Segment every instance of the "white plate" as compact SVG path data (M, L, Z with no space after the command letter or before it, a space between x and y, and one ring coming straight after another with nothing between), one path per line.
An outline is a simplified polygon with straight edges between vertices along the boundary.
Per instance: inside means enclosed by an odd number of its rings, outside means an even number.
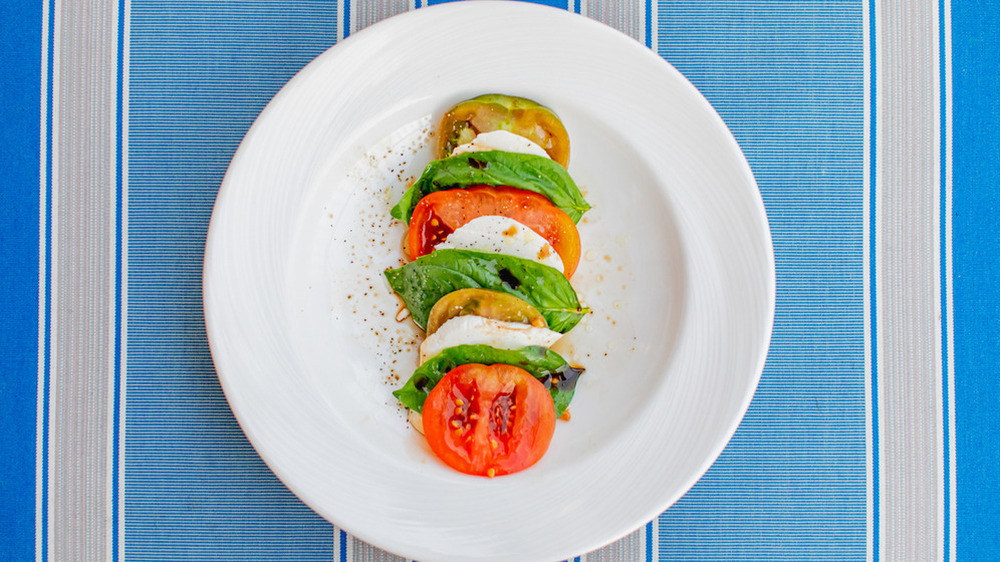
M428 7L389 19L352 36L313 61L280 91L247 134L222 185L212 219L205 261L204 304L213 357L227 397L246 434L273 471L309 506L346 531L386 550L421 560L557 560L582 554L628 534L669 507L705 472L733 434L754 392L766 355L774 307L774 265L769 233L759 192L738 146L712 108L678 72L643 46L606 26L565 11L523 3L477 2ZM431 157L427 137L441 111L459 100L488 91L531 97L557 110L573 140L570 170L594 208L580 226L585 252L573 284L595 312L572 332L563 354L585 366L567 424L560 421L548 454L529 471L494 479L465 476L443 466L408 425L391 393L415 368L418 334L409 321L396 321L398 305L381 272L400 263L403 226L387 216L389 208Z

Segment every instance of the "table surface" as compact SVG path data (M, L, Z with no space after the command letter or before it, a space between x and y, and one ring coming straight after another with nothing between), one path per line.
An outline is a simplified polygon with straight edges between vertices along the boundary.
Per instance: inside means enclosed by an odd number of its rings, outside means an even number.
M758 181L772 233L777 267L777 308L771 347L760 385L741 426L714 465L677 504L620 541L579 557L583 560L916 560L993 559L1000 555L999 440L992 424L1000 393L1000 295L993 281L1000 268L996 181L1000 180L1000 73L996 71L998 13L942 1L670 0L570 0L548 3L614 26L674 65L709 99L740 144ZM12 1L1 6L4 113L2 140L6 218L0 226L5 294L0 453L0 558L15 560L397 560L315 515L272 474L245 438L220 389L209 351L201 305L201 269L207 227L218 187L241 138L275 92L310 60L354 32L400 12L426 7L424 0L140 0L80 3Z

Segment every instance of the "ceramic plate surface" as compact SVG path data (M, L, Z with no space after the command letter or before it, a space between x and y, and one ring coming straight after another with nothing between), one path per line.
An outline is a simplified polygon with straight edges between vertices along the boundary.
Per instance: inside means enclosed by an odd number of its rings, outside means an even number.
M637 42L604 25L566 11L517 2L473 2L425 8L386 20L348 38L316 59L288 83L261 114L235 155L216 202L206 251L204 305L213 357L229 403L251 442L279 478L310 507L346 531L381 548L419 560L558 560L585 553L630 533L669 507L707 470L733 434L753 395L766 355L774 309L774 264L769 232L760 196L746 161L726 127L704 98L673 68ZM401 306L383 278L383 270L400 265L404 225L388 216L392 205L432 158L433 130L443 110L463 99L492 91L530 97L554 109L564 121L573 143L569 170L593 207L579 226L585 253L572 283L592 312L557 348L566 358L585 367L567 422L560 422L547 455L528 471L493 479L465 476L443 466L406 422L405 412L390 395L415 369L420 332L399 313Z

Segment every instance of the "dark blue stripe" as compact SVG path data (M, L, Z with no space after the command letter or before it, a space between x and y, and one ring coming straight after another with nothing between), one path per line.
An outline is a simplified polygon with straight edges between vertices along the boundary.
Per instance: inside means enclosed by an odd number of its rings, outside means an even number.
M870 330L868 336L870 345L871 431L871 448L872 468L871 473L872 539L871 549L874 562L879 561L880 514L879 495L879 414L878 399L879 395L878 382L878 327L877 228L877 166L878 156L876 139L878 134L877 121L877 86L876 13L876 0L869 0L868 8L869 28L868 49L870 62L869 67L870 78L869 87L869 118L870 122L869 137L869 233L869 280Z
M1000 88L1000 73L997 69L997 54L1000 50L1000 11L976 2L953 2L952 7L952 69L952 180L953 340L955 441L957 490L954 510L959 526L953 540L958 560L1000 560L1000 534L995 529L1000 516L1000 435L997 429L997 414L1000 403L1000 271L1000 230L997 225L1000 214L1000 108L996 97Z
M34 558L35 518L35 463L37 420L38 349L39 207L39 135L41 130L39 88L41 81L42 4L38 2L0 2L1 37L0 62L5 77L0 82L0 95L5 108L0 135L0 160L3 164L4 179L1 194L5 217L0 223L0 294L4 295L4 310L0 320L3 330L3 347L0 353L0 475L0 546L0 559L24 560Z
M656 22L653 22L652 11L652 5L655 0L646 0L644 10L644 15L646 24L645 27L645 33L644 42L647 48L652 48L652 44L653 28Z
M953 507L951 503L951 454L952 446L950 430L951 407L949 349L948 324L951 320L948 304L948 265L949 261L947 219L948 214L947 179L950 172L947 156L951 147L946 141L950 126L947 116L947 108L951 94L947 85L947 57L946 38L947 25L945 18L948 0L939 0L939 79L940 103L939 107L940 133L940 173L939 177L940 209L940 267L939 274L942 281L940 306L941 324L942 374L941 385L942 391L943 479L943 552L945 561L951 560L951 516Z
M340 529L339 532L339 541L340 547L339 558L339 562L347 562L347 549L348 535L344 530Z
M111 493L112 515L111 526L112 530L111 539L112 560L119 561L120 512L121 508L119 495L121 458L120 443L121 412L123 401L122 371L123 347L121 328L126 320L123 304L124 290L122 281L126 266L124 251L125 230L124 221L126 200L125 195L127 171L125 167L125 126L124 103L128 93L124 82L126 19L125 2L120 2L118 8L117 47L118 51L116 76L118 87L116 105L116 160L118 167L116 182L117 202L115 216L116 234L116 255L117 273L115 281L115 301L114 362L112 440L112 488Z
M349 36L351 32L351 25L350 21L351 17L351 0L342 0L344 7L344 19L343 24L342 33L343 39Z
M653 558L653 526L654 522L650 520L650 522L646 524L645 531L646 536L645 547L645 560L648 562L655 562Z

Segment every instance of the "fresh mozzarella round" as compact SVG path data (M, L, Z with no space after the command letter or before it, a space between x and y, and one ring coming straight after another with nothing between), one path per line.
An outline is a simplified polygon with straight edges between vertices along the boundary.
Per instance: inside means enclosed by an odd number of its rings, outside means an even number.
M539 346L550 347L563 336L559 332L522 323L498 320L472 315L452 317L421 343L419 350L420 364L447 348L463 345L488 345L497 349L512 350L530 346Z
M409 422L414 428L417 431L422 435L424 434L423 423L421 414L414 410L409 410L407 418Z
M470 152L496 150L536 155L549 158L548 153L539 145L531 140L511 132L503 130L496 130L478 134L471 142L456 146L452 153L454 155Z
M545 238L521 223L508 217L493 215L484 215L470 221L449 234L446 240L436 245L434 249L462 249L510 255L535 261L562 271L564 267L562 260Z

